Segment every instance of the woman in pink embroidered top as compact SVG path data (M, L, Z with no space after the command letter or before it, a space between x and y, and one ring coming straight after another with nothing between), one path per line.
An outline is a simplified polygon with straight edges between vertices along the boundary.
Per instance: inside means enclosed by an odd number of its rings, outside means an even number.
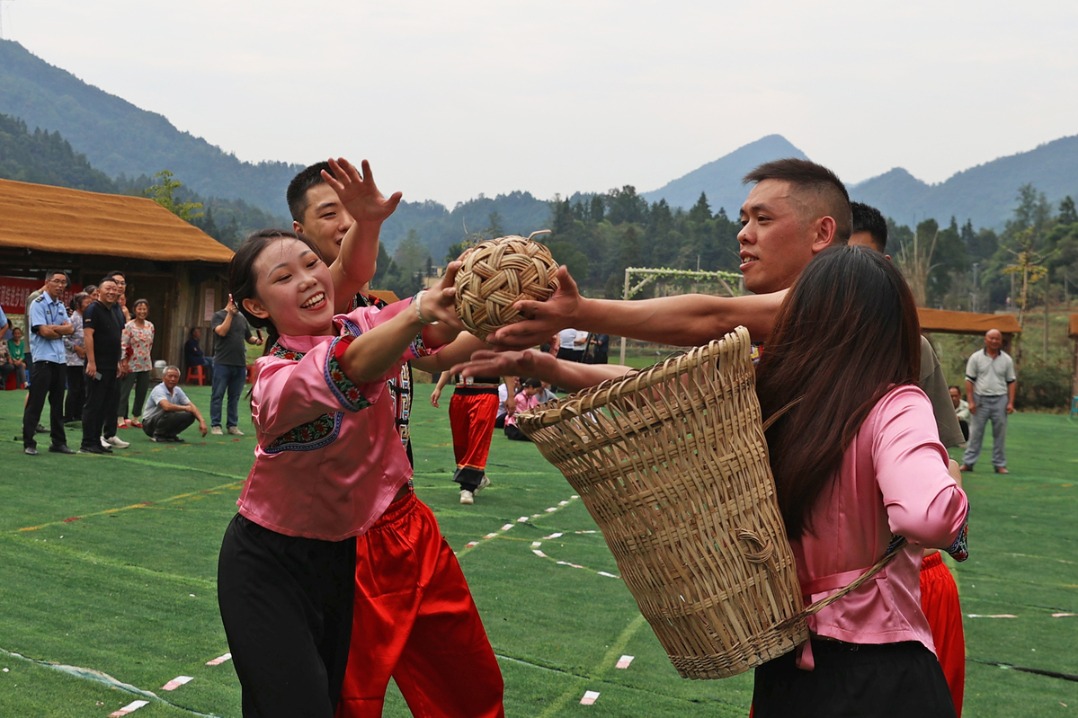
M257 374L252 391L252 416L257 432L256 459L238 500L239 512L226 530L219 559L218 594L222 619L243 693L244 716L332 716L337 705L349 650L355 580L356 540L385 514L425 509L411 490L411 468L395 427L385 379L397 373L402 362L425 355L453 338L460 326L453 308L453 276L460 264L452 264L437 287L381 309L363 307L334 317L332 277L313 245L289 232L268 230L254 234L239 248L229 267L232 296L252 325L270 329L267 353L256 362ZM487 640L465 584L463 590L471 613L457 619ZM371 572L386 576L396 568L372 561Z
M809 619L811 641L797 651L757 667L753 700L755 716L954 716L954 709L919 600L919 571L923 547L941 547L964 560L967 498L957 483L957 467L938 440L930 402L916 384L919 366L919 324L913 297L898 271L878 253L854 246L824 250L809 264L784 303L758 369L757 390L765 417L799 397L804 398L770 428L767 438L780 508L796 559L799 580L806 602L822 598L845 586L879 558L897 535L908 539L892 562L872 579Z

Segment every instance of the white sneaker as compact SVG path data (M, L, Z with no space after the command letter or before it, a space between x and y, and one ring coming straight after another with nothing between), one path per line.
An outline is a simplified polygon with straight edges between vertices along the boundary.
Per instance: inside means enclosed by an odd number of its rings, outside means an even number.
M489 486L491 482L488 477L484 474L480 482L474 491L476 493L485 488Z
M110 446L116 448L122 449L130 447L130 443L120 439L116 435L107 439L103 440L103 445Z
M232 427L228 427L227 432L230 435L240 436L244 436L244 432L242 432L239 428L235 426L230 426Z
M211 432L209 432L213 435L223 435L223 431L221 427L219 426L212 426L211 428Z
M460 495L460 503L464 505L470 505L474 504L474 495L472 491L466 490L461 490Z

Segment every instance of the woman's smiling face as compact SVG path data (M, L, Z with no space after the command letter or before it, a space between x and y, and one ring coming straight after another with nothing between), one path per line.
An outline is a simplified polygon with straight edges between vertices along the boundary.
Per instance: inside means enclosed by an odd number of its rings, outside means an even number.
M289 237L283 237L267 244L254 262L256 297L244 300L244 308L253 315L271 320L281 334L298 335L315 335L332 333L333 291L329 268L305 242Z

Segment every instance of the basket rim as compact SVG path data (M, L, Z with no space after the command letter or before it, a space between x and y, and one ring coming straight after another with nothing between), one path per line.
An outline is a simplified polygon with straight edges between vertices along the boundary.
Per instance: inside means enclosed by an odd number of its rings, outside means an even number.
M747 360L751 351L751 340L747 327L740 325L722 337L639 371L632 371L621 377L606 380L599 384L576 392L561 400L542 405L518 415L518 423L526 422L537 427L547 427L603 407L626 394L633 394L652 387L682 372L686 365L697 363L706 355L732 351L741 354L740 359Z

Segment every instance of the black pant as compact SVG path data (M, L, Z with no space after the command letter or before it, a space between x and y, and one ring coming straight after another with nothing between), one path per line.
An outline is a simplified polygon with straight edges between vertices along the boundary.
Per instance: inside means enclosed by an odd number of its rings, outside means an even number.
M355 591L356 539L333 542L285 536L262 527L238 514L226 530L220 551L218 571L218 596L221 615L234 665L242 687L243 716L332 718L339 699L349 652Z
M82 413L85 402L86 393L85 378L85 367L81 365L73 366L69 364L66 368L67 384L67 391L65 404L64 417L66 421L81 421Z
M159 438L168 437L176 437L180 433L185 430L195 421L195 417L192 413L184 411L164 411L152 418L143 420L142 427L147 436Z
M63 422L64 394L66 371L66 364L44 361L33 362L31 369L31 381L27 403L24 409L23 424L23 440L25 448L36 448L35 432L43 411L44 405L47 397L50 408L50 434L53 446L66 445L66 436Z
M755 718L770 718L796 716L803 718L829 718L833 716L862 716L866 718L955 718L955 709L939 661L928 648L915 641L877 645L855 644L813 639L812 646L815 667L813 671L800 670L795 664L795 653L789 653L759 666L755 673L753 704Z
M100 369L95 377L87 377L87 390L86 403L83 410L83 427L82 448L87 449L100 446L100 439L103 434L107 437L115 436L116 430L117 409L119 394L119 384L116 374L116 368Z

